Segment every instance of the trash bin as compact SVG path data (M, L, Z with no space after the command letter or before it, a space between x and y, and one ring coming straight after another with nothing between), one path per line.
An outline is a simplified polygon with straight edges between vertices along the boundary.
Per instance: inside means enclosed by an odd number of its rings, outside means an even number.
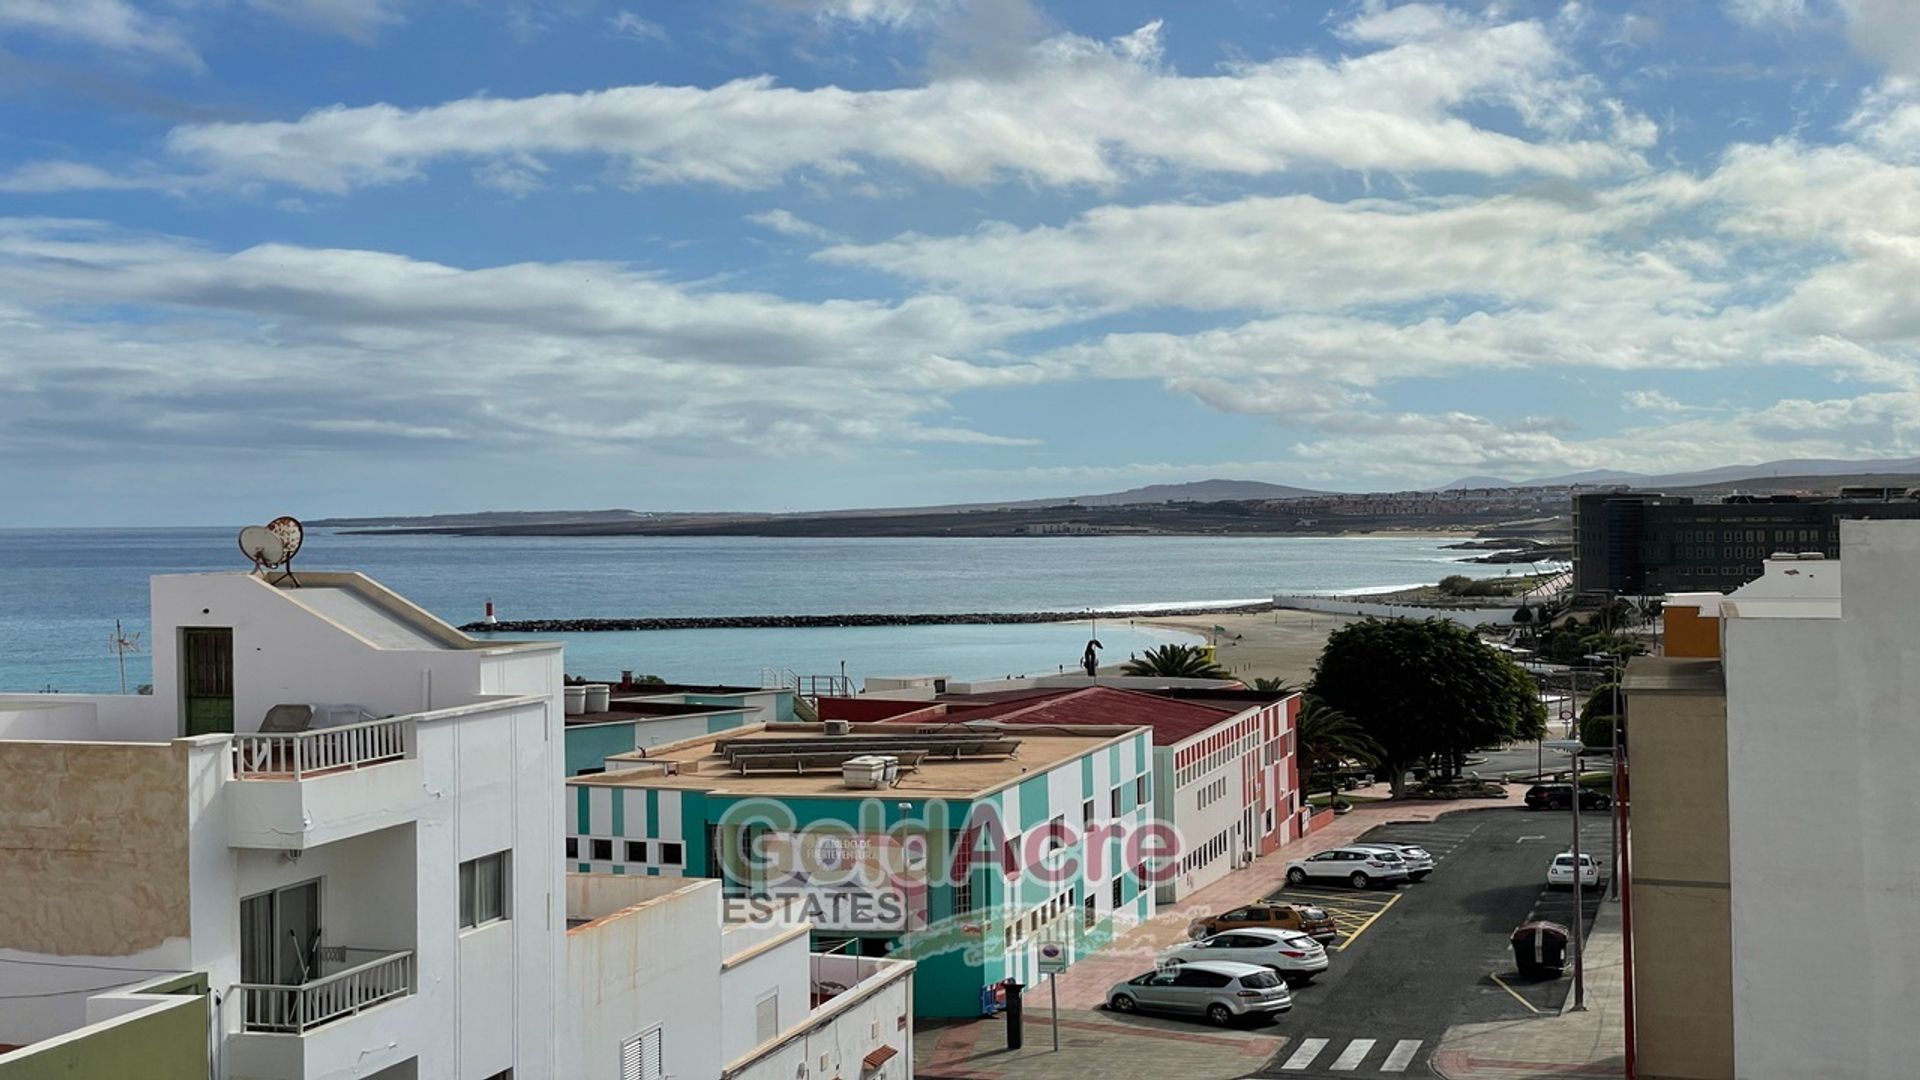
M1563 971L1569 939L1569 931L1563 924L1547 921L1535 921L1520 926L1514 930L1510 938L1514 951L1517 970L1522 977L1533 979L1557 978Z

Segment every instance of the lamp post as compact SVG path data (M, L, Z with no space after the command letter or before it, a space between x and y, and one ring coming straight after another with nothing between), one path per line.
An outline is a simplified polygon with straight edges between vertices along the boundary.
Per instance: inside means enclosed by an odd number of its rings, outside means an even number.
M1612 902L1619 902L1622 801L1623 758L1620 740L1621 682L1620 657L1608 654L1588 654L1586 660L1607 662L1610 668L1609 677L1612 689L1611 739L1612 763L1612 779L1611 792L1614 805L1610 816L1611 830L1610 834L1611 868L1607 889L1607 899Z
M1547 748L1568 754L1572 760L1574 782L1572 791L1573 835L1572 841L1574 912L1572 931L1574 978L1574 1002L1570 1011L1584 1011L1583 927L1584 915L1584 879L1580 845L1580 810L1581 796L1579 756L1584 747L1578 739L1565 740L1550 740L1544 744Z

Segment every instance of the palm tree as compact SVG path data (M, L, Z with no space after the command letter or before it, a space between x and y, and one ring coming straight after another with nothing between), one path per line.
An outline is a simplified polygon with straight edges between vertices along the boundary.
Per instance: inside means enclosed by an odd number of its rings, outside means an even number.
M1302 687L1283 678L1275 677L1256 677L1253 681L1251 689L1263 692L1270 692L1283 696L1301 691Z
M1330 779L1330 798L1339 794L1338 768L1343 761L1354 760L1372 764L1385 755L1382 747L1349 715L1309 695L1303 701L1295 720L1296 745L1298 753L1309 770L1322 769Z
M1138 658L1129 660L1122 668L1122 674L1132 676L1149 676L1171 678L1222 679L1230 678L1230 674L1207 656L1200 646L1169 644L1145 650Z

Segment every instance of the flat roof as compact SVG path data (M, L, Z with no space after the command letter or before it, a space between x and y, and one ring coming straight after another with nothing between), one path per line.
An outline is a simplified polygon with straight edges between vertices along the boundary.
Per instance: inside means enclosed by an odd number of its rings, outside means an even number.
M1639 656L1629 659L1623 680L1623 688L1628 692L1693 692L1724 693L1725 683L1722 661L1718 659Z
M639 767L568 779L568 784L695 790L720 795L771 795L837 797L875 796L899 799L973 797L985 795L1130 736L1139 725L1088 726L1083 732L1045 731L1028 732L1012 725L1003 732L1020 743L1015 756L945 759L927 756L915 771L902 770L896 787L874 790L848 788L838 770L799 773L757 772L742 776L728 763L719 748L736 738L816 740L826 736L823 724L764 724L644 748L620 757L622 763L640 761ZM894 734L907 741L915 734L916 726L867 724L854 727L862 741ZM957 732L966 730L958 725L935 725ZM880 749L862 749L867 753L886 753Z
M1097 686L1059 692L1037 700L1014 701L962 714L961 719L968 722L991 720L1023 725L1121 725L1146 727L1152 729L1155 746L1175 745L1256 706L1252 702L1236 701L1230 704L1176 698L1159 694Z
M632 699L614 699L608 710L565 716L566 725L584 725L625 721L693 717L705 717L743 714L751 710L746 706L700 705Z

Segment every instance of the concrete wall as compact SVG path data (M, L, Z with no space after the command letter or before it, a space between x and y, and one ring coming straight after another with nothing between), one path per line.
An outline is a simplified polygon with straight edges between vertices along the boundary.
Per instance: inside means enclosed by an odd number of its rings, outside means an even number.
M1709 668L1710 664L1638 657L1631 662L1627 676L1632 762L1631 889L1638 1053L1641 1076L1709 1080L1733 1077L1733 1001L1728 824L1726 699L1722 691L1674 688L1670 672Z
M775 1037L804 1020L812 1012L808 932L799 933L771 939L724 958L720 975L721 1008L718 1017L720 1062L732 1062L751 1053L763 1043L757 1030L757 1011L763 999L775 1001Z
M11 1053L0 1053L0 1080L104 1080L111 1077L138 1077L142 1080L206 1080L209 1075L209 1000L203 978L165 979L169 986L136 986L94 999L103 1018L82 1027L56 1035Z
M790 1026L774 1044L759 1048L752 1062L732 1064L722 1076L727 1080L793 1080L796 1076L827 1077L859 1077L863 1080L909 1080L913 1075L912 1037L913 977L903 962L815 955L810 958L815 977L854 988L823 1005L799 1024ZM891 1047L895 1054L876 1071L863 1070L862 1059L883 1047Z
M1920 865L1920 817L1913 800L1912 763L1920 754L1920 663L1915 663L1913 618L1920 605L1920 526L1902 522L1843 522L1841 618L1725 618L1735 1058L1741 1077L1802 1076L1909 1077L1920 1054L1920 1026L1912 1023L1910 1002L1920 995L1913 957L1920 954L1920 895L1913 868Z
M576 1080L619 1080L621 1045L654 1025L661 1025L666 1073L676 1077L718 1076L720 1067L718 1031L721 1012L720 887L717 881L674 881L669 889L656 879L602 877L589 884L576 884L583 876L568 876L568 895L584 902L595 892L594 902L569 905L569 911L602 911L626 897L638 906L625 910L614 909L597 921L566 931L565 966L561 987L568 1012L569 1035L561 1049L561 1066L556 1075Z
M51 965L87 963L111 968L180 968L188 965L189 896L185 810L187 789L183 749L168 745L11 742L0 744L0 959L17 962L0 964L0 1042L21 1044L57 1035L79 1024L86 990L100 987L104 972Z

